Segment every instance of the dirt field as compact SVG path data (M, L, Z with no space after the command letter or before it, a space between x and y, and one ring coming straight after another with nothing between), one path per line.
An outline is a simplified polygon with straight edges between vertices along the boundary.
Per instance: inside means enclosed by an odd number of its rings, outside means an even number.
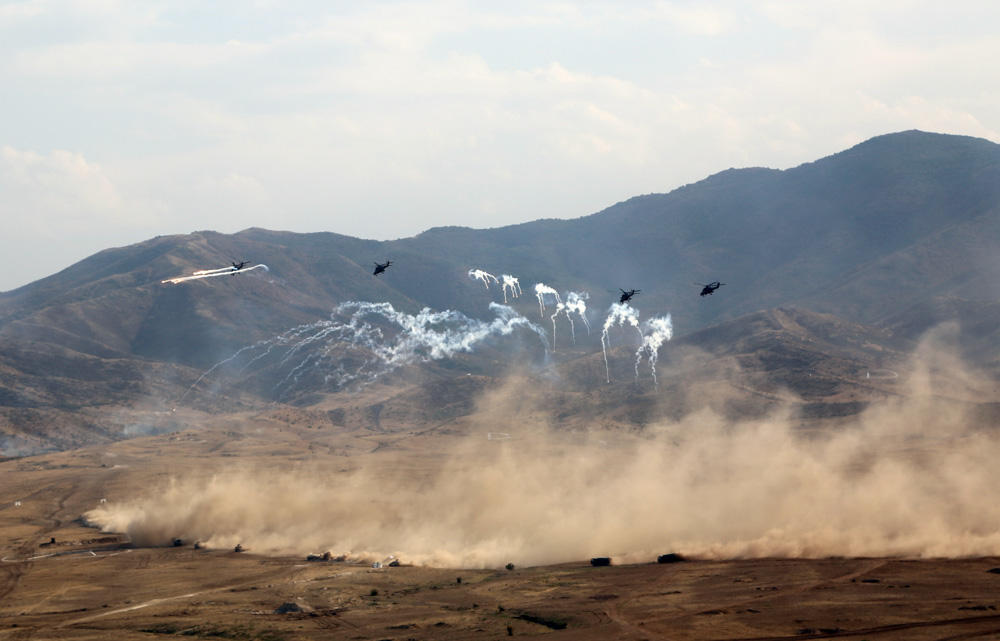
M179 636L213 639L489 639L533 635L572 639L1000 639L1000 575L998 558L949 560L861 559L690 561L667 564L648 562L592 568L587 559L556 565L472 570L407 566L373 568L370 562L306 562L303 555L265 555L221 549L194 549L190 540L178 546L139 547L122 534L102 533L81 523L80 515L101 504L124 500L192 470L223 469L235 460L258 469L278 469L317 461L339 469L365 468L417 475L436 464L435 452L449 442L469 436L471 427L456 425L439 431L390 434L322 431L261 415L232 418L209 429L131 440L110 446L0 462L0 639L150 639Z

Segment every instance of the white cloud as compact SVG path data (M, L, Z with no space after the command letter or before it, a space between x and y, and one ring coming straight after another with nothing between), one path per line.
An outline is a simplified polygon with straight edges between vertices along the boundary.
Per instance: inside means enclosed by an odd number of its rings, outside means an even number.
M21 2L14 2L0 5L0 25L14 24L18 21L40 15L44 10L43 3L38 0L29 0Z
M732 12L705 6L701 4L685 6L677 3L660 2L654 11L679 29L696 35L709 36L720 36L730 32L737 28L740 22L739 16Z
M1000 44L987 28L1000 14L991 3L972 3L949 15L930 3L794 2L549 2L483 6L460 1L363 3L332 8L328 3L235 3L206 15L199 3L50 2L0 6L0 80L7 89L1 119L3 213L34 211L51 231L87 218L109 238L141 237L208 227L230 231L253 225L306 231L327 230L371 237L411 234L440 223L492 226L546 216L581 216L638 193L667 190L731 166L792 166L834 152L873 135L914 127L1000 139L1000 98L991 89L982 64L1000 56ZM72 149L37 154L25 149Z
M237 61L257 58L269 52L269 46L231 41L215 44L201 44L166 42L147 43L124 41L101 42L90 41L55 45L18 52L13 61L13 72L25 75L49 75L57 77L75 77L86 76L102 78L112 77L125 73L174 73L188 69L223 66Z
M59 270L68 263L115 244L138 241L146 237L164 212L164 206L125 195L100 165L90 162L80 154L62 150L44 154L2 146L0 150L0 191L4 196L0 201L0 218L8 223L0 240L0 255L5 257L0 289L12 287Z
M99 166L88 162L79 154L57 149L46 156L5 146L0 151L0 188L6 197L0 202L0 215L9 221L21 216L22 224L41 230L49 229L53 221L84 226L103 219L117 223L116 214L123 213L121 195Z

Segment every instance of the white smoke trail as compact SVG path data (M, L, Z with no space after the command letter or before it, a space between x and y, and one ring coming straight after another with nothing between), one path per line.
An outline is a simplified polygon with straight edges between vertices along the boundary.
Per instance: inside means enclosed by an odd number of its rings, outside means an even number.
M535 288L536 296L539 302L540 310L540 316L544 316L545 306L544 296L548 295L553 296L557 303L562 303L561 298L556 290L542 283L536 283Z
M306 374L321 373L323 382L341 388L356 381L371 382L380 376L410 363L444 359L460 352L470 352L478 344L490 337L508 336L521 327L538 335L547 353L548 343L544 330L509 307L492 302L489 307L497 317L488 322L470 318L454 310L435 311L425 308L415 315L398 312L391 304L350 301L337 306L329 319L293 328L276 337L245 347L201 376L199 382L212 371L246 353L253 355L239 371L244 372L251 364L264 361L284 375L274 389L280 395L294 389Z
M233 361L246 351L268 344L270 340L265 340L242 348L226 359L215 364L210 368L201 374L195 381L181 396L178 400L178 403L182 402L193 389L205 378L214 371L224 365Z
M589 321L586 315L586 301L589 297L588 293L567 292L566 301L557 303L556 309L551 318L553 329L553 336L552 341L554 350L556 345L556 321L558 316L562 313L564 313L570 325L572 341L575 345L575 327L572 313L578 314L587 328L588 334L590 333L590 328Z
M553 351L557 350L557 332L556 319L559 314L565 309L565 305L561 302L557 304L555 312L551 315L550 319L552 324L552 343Z
M642 333L639 327L638 311L626 303L613 303L603 326L601 339L606 369L607 382L610 383L610 373L607 356L607 344L609 341L609 330L613 325L623 326L627 324L635 328L639 336L641 342L643 338Z
M260 268L269 271L268 265L262 264L258 264L251 267L248 267L237 270L231 267L212 270L202 270L194 272L192 275L188 276L174 278L161 281L161 284L176 284L187 281L229 275L233 275L251 271Z
M234 266L228 266L220 268L208 270L199 270L192 273L192 275L197 276L218 273L230 273L236 270Z
M470 269L468 272L469 277L481 281L488 290L489 286L489 281L491 280L495 283L499 284L499 280L492 274L479 269Z
M517 298L523 293L519 284L519 279L508 274L503 274L502 277L503 282L502 286L505 305L508 301L507 294L509 288L511 294L511 298Z
M643 353L648 353L652 377L655 386L659 386L656 375L656 365L658 357L658 351L663 342L671 340L673 331L671 317L668 313L665 317L654 317L642 323L645 330L642 342L636 353L635 368L636 381L639 376L639 366Z
M571 329L573 333L573 339L575 344L575 331L571 314L574 313L578 314L587 329L588 335L590 334L590 324L586 314L587 310L586 305L586 300L590 298L588 293L568 292L566 302L567 316L570 321Z

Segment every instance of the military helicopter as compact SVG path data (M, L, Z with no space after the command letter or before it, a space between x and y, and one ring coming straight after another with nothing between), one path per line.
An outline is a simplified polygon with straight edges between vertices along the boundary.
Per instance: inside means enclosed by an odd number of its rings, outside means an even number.
M376 276L384 272L388 267L392 265L392 260L388 260L383 264L376 262L374 263L376 267L375 268L373 274Z
M623 304L631 300L633 296L641 292L641 290L635 289L628 290L620 289L621 293L619 304Z
M236 261L231 262L233 271L238 271L244 267L245 266L246 266L249 261L244 260L237 263Z
M713 294L716 290L725 284L718 281L715 281L708 284L694 283L703 288L699 295L703 297L704 296Z

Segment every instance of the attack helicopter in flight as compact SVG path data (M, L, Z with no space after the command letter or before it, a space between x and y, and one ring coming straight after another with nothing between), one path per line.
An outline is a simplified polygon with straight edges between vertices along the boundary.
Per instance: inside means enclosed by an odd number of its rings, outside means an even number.
M623 304L631 300L633 296L641 292L641 290L635 289L631 289L627 291L623 289L620 289L621 293L619 304Z
M232 261L231 263L232 267L232 271L239 271L247 265L249 261L245 260L238 262Z
M393 264L391 260L387 260L383 265L375 261L375 268L373 274L376 276L384 272L387 268Z
M707 295L711 295L718 289L725 284L718 281L715 281L708 284L694 283L703 288L699 295L703 297Z

